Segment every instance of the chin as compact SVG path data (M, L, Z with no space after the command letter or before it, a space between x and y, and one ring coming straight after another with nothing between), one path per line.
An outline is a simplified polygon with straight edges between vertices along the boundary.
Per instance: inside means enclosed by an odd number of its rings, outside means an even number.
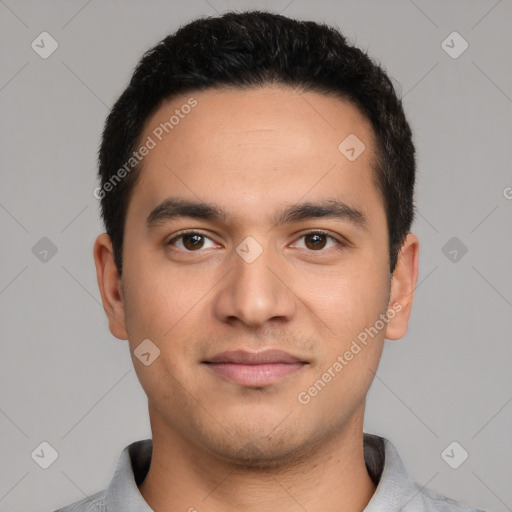
M306 458L316 449L316 443L320 439L315 439L316 435L306 435L289 423L287 427L283 429L269 428L265 425L257 427L253 425L249 428L231 428L228 436L226 431L218 431L215 436L210 433L205 441L205 446L213 455L229 464L242 469L267 470L278 467L295 466L301 459Z

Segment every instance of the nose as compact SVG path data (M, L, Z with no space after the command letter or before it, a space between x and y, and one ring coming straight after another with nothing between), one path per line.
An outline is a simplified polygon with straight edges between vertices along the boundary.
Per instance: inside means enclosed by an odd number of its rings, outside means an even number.
M214 305L216 318L222 322L232 324L240 322L249 327L260 327L270 321L286 322L291 320L295 314L297 306L297 299L288 284L283 264L278 255L272 255L270 250L264 250L256 259L246 258L235 252L231 255L231 270L221 282L216 295Z

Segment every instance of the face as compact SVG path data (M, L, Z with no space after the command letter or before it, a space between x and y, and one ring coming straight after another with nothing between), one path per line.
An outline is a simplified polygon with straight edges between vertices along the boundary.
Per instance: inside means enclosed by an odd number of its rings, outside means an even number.
M292 459L362 423L365 397L378 365L385 337L396 338L405 333L415 279L416 242L409 238L392 280L389 273L387 226L384 203L373 181L375 139L370 125L353 105L340 99L313 92L299 94L288 87L268 87L245 90L210 90L168 100L148 121L140 141L154 140L156 144L144 158L141 175L132 195L126 217L122 279L115 273L111 248L102 234L94 250L100 287L113 335L129 341L134 367L148 398L153 435L168 436L227 460L263 463ZM133 353L145 339L148 348L152 362L146 366ZM158 130L178 109L182 113L168 134ZM197 103L192 109L182 108L192 96Z

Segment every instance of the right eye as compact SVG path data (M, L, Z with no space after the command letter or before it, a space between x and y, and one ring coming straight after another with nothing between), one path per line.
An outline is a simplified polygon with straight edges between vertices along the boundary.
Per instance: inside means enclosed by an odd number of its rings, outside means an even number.
M203 249L208 249L216 247L216 244L208 236L196 231L185 231L175 236L166 244L177 248L177 249L188 252L194 252ZM204 245L209 243L210 241L210 245Z

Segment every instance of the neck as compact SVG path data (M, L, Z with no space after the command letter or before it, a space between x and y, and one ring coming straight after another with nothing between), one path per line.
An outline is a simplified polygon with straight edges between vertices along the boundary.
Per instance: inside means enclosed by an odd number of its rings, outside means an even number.
M144 499L155 512L168 512L176 510L190 511L229 512L233 511L262 512L280 510L288 512L307 512L362 511L370 500L376 488L366 469L363 453L363 433L362 429L363 409L349 426L328 442L324 442L307 457L293 464L264 469L238 466L226 462L196 446L192 446L181 438L157 425L158 421L152 421L153 439L153 450L150 468L144 482L138 487Z

